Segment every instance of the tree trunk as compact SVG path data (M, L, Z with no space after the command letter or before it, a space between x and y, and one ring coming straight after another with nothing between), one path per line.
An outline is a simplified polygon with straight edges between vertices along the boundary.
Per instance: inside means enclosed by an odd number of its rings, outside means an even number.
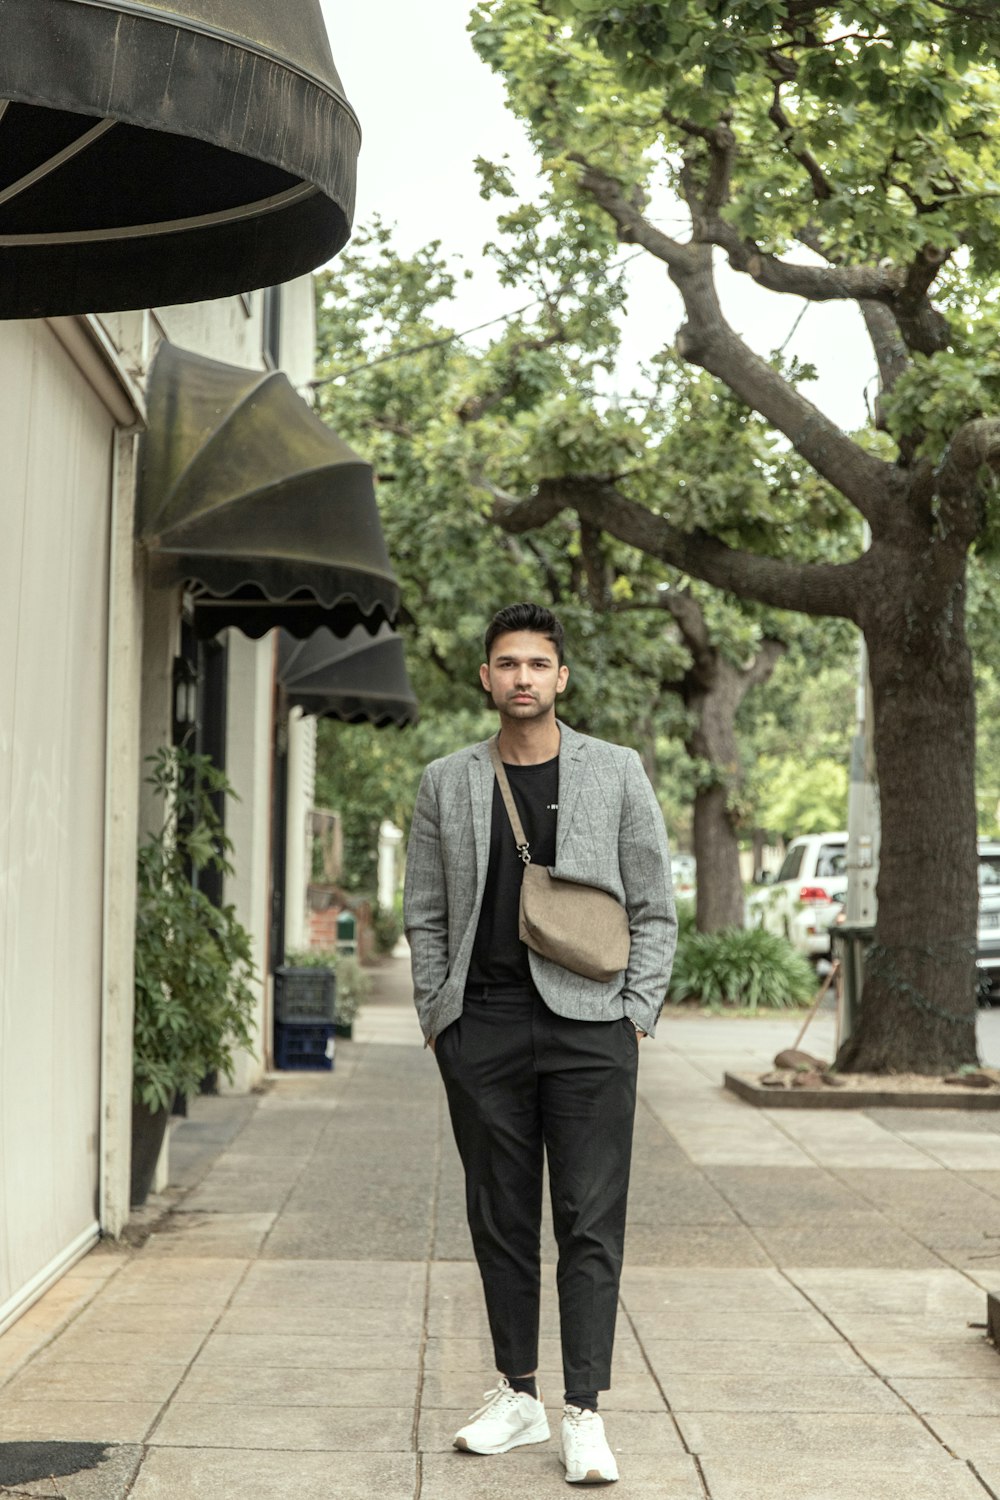
M697 870L696 927L699 932L713 932L726 927L744 925L744 895L740 867L736 817L732 804L732 793L743 781L735 724L737 711L746 690L745 675L716 653L711 679L687 697L687 708L696 721L685 743L689 756L703 763L704 775L699 775L693 814L693 839Z
M918 563L907 596L897 603L884 599L865 623L874 700L874 743L880 793L882 830L878 888L878 917L874 942L866 964L859 1025L841 1049L837 1065L849 1072L940 1074L977 1061L975 963L978 899L975 798L975 702L972 666L964 629L965 586L961 573L945 606L933 606Z

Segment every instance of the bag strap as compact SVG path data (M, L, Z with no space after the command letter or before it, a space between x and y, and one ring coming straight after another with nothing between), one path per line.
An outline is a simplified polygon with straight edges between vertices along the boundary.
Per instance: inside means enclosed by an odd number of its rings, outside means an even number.
M524 864L530 864L531 860L529 845L514 800L500 754L497 735L488 740L488 749L514 836L518 854Z

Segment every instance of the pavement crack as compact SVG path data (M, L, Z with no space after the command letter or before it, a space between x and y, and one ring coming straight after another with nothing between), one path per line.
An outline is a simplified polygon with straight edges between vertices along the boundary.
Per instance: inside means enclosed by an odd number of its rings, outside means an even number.
M684 1451L692 1460L700 1482L705 1500L711 1500L711 1493L698 1455L693 1452L689 1445L657 1372L647 1353L643 1340L623 1298L619 1294L619 1305L623 1315L638 1346L648 1373L658 1392Z

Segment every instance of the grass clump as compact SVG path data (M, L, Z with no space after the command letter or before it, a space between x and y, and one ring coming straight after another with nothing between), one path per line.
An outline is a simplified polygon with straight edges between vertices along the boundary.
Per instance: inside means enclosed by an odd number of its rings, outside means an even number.
M695 1001L715 1010L734 1008L746 1010L796 1008L812 1000L816 987L816 976L810 964L783 938L762 929L731 928L708 934L689 931L680 936L667 998L673 1002Z

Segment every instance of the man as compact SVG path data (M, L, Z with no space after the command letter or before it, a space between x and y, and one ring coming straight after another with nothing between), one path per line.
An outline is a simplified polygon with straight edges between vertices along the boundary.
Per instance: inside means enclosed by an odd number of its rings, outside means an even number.
M565 1390L560 1444L568 1482L611 1482L619 1476L598 1412L598 1392L608 1388L624 1235L639 1039L653 1033L666 989L676 935L666 836L660 810L636 752L580 735L555 719L555 702L567 685L562 626L550 611L532 603L503 608L488 626L481 684L499 713L498 748L534 863L579 884L597 886L625 905L630 934L628 967L608 983L585 978L529 950L519 937L517 913L523 866L486 741L434 762L425 771L416 800L408 851L404 906L418 1016L442 1075L466 1180L467 1211L501 1382L453 1440L459 1450L493 1454L550 1437L537 1380L543 1150L547 1156L558 1259L557 1277Z

